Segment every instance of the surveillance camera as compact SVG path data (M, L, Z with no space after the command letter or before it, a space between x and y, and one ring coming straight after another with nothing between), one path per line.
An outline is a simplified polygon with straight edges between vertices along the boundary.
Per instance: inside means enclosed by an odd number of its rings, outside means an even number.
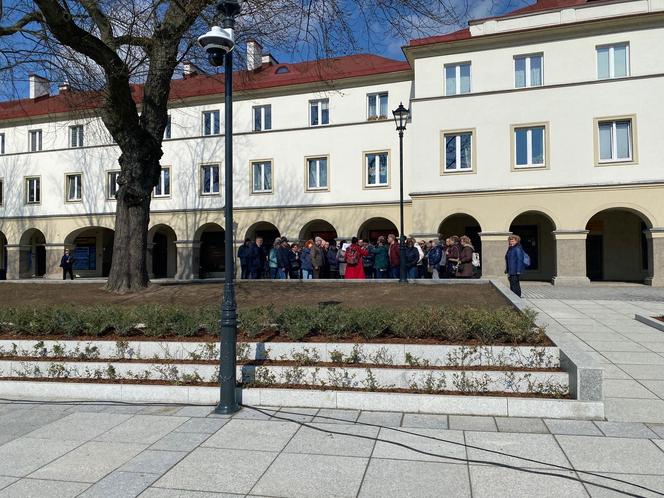
M209 32L199 37L198 40L199 45L207 52L210 63L214 66L219 66L223 64L224 56L231 51L232 51L235 46L233 30L231 28L223 29L218 26L213 26Z

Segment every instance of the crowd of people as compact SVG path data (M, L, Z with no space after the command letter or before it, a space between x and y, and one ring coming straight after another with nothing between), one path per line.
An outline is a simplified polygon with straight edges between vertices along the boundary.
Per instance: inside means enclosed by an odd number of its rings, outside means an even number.
M400 278L400 241L392 233L386 237L380 235L374 243L353 237L350 241L323 240L320 236L301 244L297 242L290 243L285 237L276 238L271 248L266 248L260 236L253 241L247 238L236 254L240 261L242 279L355 279ZM407 278L471 278L479 276L480 259L468 236L438 237L438 239L426 241L407 238L405 244L405 254Z

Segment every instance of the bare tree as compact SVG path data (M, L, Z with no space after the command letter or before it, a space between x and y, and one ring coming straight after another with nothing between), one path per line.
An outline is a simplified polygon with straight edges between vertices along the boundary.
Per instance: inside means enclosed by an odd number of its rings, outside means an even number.
M171 82L175 69L184 57L193 58L194 34L206 32L215 14L213 0L14 0L5 10L0 0L0 68L7 70L24 65L37 66L61 81L67 80L79 91L72 94L72 107L94 108L120 149L119 163L121 168L117 198L114 257L106 289L117 292L140 290L149 284L146 257L151 193L159 178L163 134L167 123L167 108ZM237 38L257 37L268 47L305 47L315 56L354 52L369 43L376 23L396 38L445 31L466 19L471 0L244 0Z

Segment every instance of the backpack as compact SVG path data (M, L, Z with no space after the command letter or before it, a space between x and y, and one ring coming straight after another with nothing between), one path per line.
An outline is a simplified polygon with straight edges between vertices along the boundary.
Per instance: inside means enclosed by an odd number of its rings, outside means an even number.
M357 265L359 262L360 257L358 252L357 249L351 246L346 250L345 255L345 262L350 265Z
M434 246L429 252L427 256L429 266L437 266L441 262L442 256L442 248L439 246Z
M523 254L523 263L526 268L530 267L531 263L531 261L530 257L526 252L522 250Z
M481 264L480 255L479 253L475 252L473 252L472 257L472 266L478 268L479 268Z

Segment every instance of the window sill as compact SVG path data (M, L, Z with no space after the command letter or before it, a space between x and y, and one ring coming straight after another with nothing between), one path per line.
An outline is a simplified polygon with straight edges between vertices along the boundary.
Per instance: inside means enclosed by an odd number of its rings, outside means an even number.
M441 176L444 175L457 175L472 174L476 173L475 169L465 169L463 170L444 170L441 172Z
M549 169L548 165L544 164L545 165L513 165L512 167L512 171L530 171L545 170Z
M626 159L624 160L599 161L594 165L597 167L618 166L622 166L637 165L639 161L632 159Z

